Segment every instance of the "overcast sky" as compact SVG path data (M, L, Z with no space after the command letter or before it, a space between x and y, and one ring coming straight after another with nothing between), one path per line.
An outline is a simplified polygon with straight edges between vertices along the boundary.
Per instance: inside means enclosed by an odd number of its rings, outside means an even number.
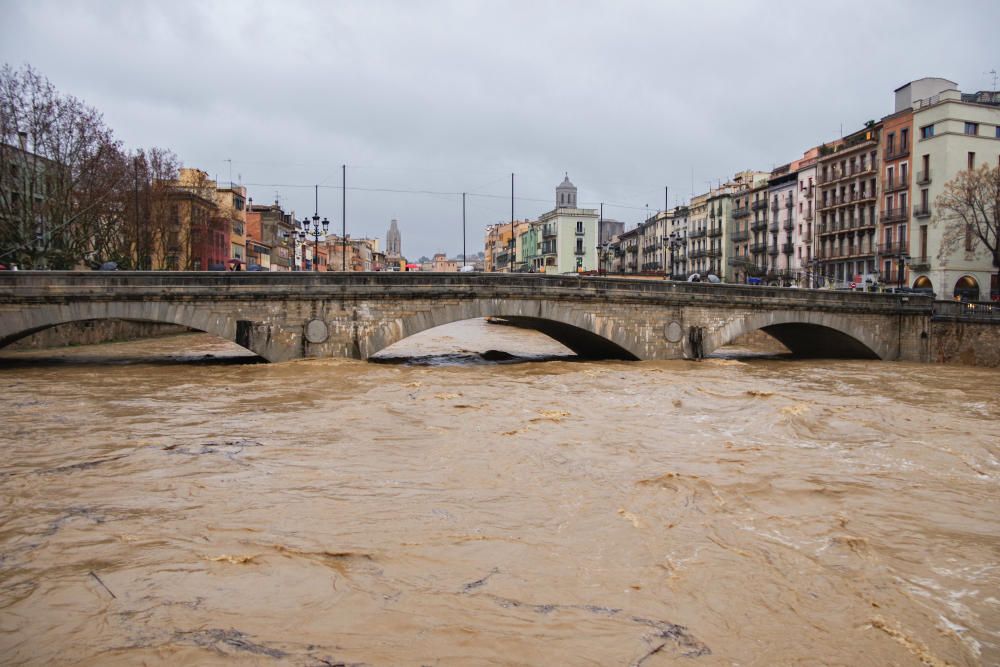
M923 75L950 78L966 92L992 88L991 70L1000 68L1000 1L733 2L418 2L185 2L0 0L0 59L16 67L30 63L61 90L97 107L128 148L158 146L172 149L185 164L224 180L243 181L256 203L279 199L300 218L314 211L312 184L319 184L319 213L341 229L341 164L347 164L347 233L384 238L391 218L399 219L404 253L412 258L439 252L461 254L461 197L444 193L468 192L468 253L482 250L485 225L510 218L510 173L515 172L515 216L532 218L554 206L554 188L568 171L584 206L606 201L605 215L633 224L664 205L664 187L669 185L671 206L744 168L769 169L797 158L806 149L892 112L893 89Z

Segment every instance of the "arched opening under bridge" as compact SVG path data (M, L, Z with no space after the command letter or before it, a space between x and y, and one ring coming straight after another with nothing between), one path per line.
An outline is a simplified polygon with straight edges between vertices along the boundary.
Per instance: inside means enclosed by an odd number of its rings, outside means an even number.
M508 363L521 361L588 360L614 359L635 360L635 356L616 344L593 333L565 323L539 318L517 316L464 319L428 328L402 338L371 356L369 360L378 363L407 363L425 365L442 365L472 363Z
M37 325L0 338L0 365L98 364L106 363L181 364L234 364L257 363L266 361L254 352L219 334L181 324L144 319L104 318L66 319L54 323Z

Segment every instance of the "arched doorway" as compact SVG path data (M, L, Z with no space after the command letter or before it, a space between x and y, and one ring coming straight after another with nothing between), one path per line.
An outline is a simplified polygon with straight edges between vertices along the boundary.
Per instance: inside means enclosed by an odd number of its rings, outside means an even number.
M926 276L918 276L915 280L912 286L913 288L928 289L933 292L933 285L931 280Z
M978 301L980 296L980 289L978 283L973 276L965 275L956 282L953 294L955 298L965 301Z

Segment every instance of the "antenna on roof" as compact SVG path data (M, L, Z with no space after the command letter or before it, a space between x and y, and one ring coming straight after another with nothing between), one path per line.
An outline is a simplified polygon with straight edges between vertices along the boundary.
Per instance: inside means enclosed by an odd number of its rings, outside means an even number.
M993 85L993 91L997 91L998 87L998 74L995 68L983 74L987 74L992 75Z

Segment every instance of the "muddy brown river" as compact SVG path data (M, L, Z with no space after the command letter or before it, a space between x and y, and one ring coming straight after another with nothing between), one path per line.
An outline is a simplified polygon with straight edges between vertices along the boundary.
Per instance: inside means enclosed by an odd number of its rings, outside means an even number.
M321 359L281 364L252 363L240 348L201 334L78 348L0 354L0 446L0 663L7 665L676 665L1000 665L1000 370L861 361L805 361L748 356L691 362L585 362L541 359L568 352L542 335L472 320L407 339L389 351L393 364ZM491 348L518 354L521 363L484 361L477 353Z

